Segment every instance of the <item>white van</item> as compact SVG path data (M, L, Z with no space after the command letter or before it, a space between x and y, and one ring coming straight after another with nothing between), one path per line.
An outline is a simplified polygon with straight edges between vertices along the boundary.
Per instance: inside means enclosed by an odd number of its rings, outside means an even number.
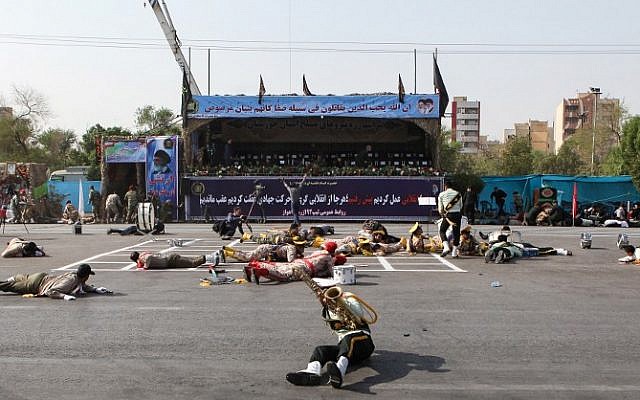
M83 181L81 182L87 181L87 174L90 167L88 166L71 166L63 170L57 170L52 172L49 178L50 181L77 182Z

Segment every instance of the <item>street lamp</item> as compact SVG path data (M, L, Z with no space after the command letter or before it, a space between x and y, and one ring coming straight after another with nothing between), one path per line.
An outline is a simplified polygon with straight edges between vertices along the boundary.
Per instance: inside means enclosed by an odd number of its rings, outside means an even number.
M592 118L593 119L592 138L591 166L591 175L595 174L594 173L594 169L595 147L595 135L596 131L597 111L598 97L601 93L600 88L596 87L590 87L590 93L595 94L594 106L594 110Z

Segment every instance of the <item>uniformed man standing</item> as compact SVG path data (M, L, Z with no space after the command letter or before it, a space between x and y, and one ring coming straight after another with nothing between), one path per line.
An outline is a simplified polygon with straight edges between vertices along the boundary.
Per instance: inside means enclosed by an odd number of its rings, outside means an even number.
M450 253L456 259L459 255L458 247L460 242L461 217L462 219L461 208L461 203L462 197L460 193L453 189L450 181L445 181L444 185L444 189L438 196L438 210L442 218L439 231L440 237L443 243L443 251L441 255L443 258ZM451 225L453 232L453 248L452 250L447 239L446 232Z
M135 223L136 210L138 205L138 194L135 185L130 185L129 190L125 193L124 197L124 201L127 208L126 215L125 219L127 223Z
M100 192L95 190L94 186L90 186L89 197L89 203L92 207L92 211L94 218L94 223L101 222L100 208L101 198Z

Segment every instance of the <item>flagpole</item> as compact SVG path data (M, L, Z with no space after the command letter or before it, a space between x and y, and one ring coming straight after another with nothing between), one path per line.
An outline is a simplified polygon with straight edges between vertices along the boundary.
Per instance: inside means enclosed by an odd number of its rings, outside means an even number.
M414 47L414 94L417 94L417 51Z
M435 51L433 54L434 59L437 63L437 48L436 46ZM436 93L436 85L435 78L433 83L434 85L434 93Z

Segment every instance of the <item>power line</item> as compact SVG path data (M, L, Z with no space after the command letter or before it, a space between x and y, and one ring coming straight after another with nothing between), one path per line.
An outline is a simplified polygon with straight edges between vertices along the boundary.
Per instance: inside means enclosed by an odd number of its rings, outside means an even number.
M640 48L636 49L562 49L558 50L548 49L493 49L487 50L465 49L448 49L439 47L437 51L441 54L460 55L636 55L640 54ZM196 50L205 51L209 49L218 51L241 52L285 53L289 52L300 53L351 53L392 55L397 54L413 54L413 49L399 50L386 49L330 48L292 47L260 47L238 46L189 46ZM7 40L0 37L0 44L24 45L33 46L101 48L152 50L166 50L170 49L169 45L128 42L97 42L77 40L66 40L62 42L53 42L18 40ZM417 50L418 55L431 54L432 50Z
M462 55L635 55L640 54L640 45L566 44L551 44L547 49L542 45L520 44L474 43L451 43L447 44L437 44L441 54ZM217 43L271 44L271 46L262 46L210 44L190 44L185 41L185 45L196 50L205 50L212 49L217 51L238 52L256 52L277 53L281 52L296 53L349 53L372 54L409 54L414 51L409 48L400 49L386 48L373 48L359 47L365 44L372 45L376 42L294 42L289 43L285 41L230 41L218 40ZM34 35L0 34L0 44L67 47L110 48L149 50L160 50L169 49L169 46L160 39L156 39L152 42L147 42L143 39L58 35ZM300 43L308 44L331 43L337 43L344 46L349 43L351 47L300 47ZM433 49L423 49L415 51L420 54L431 54ZM401 42L377 42L378 44L393 44L399 46ZM273 46L278 43L288 44L284 46Z
M519 43L497 42L396 42L374 41L300 41L278 40L208 39L186 39L182 38L183 43L199 42L222 43L250 43L273 44L293 44L298 45L307 44L311 45L316 44L372 45L385 45L383 46L403 45L433 47L447 46L458 47L463 46L476 47L640 47L640 43L621 43L617 42L611 43L535 43L527 42ZM164 42L165 40L161 38L142 38L99 36L55 35L18 34L0 33L0 37L24 38L37 39L82 39L126 41L141 42L139 41Z

